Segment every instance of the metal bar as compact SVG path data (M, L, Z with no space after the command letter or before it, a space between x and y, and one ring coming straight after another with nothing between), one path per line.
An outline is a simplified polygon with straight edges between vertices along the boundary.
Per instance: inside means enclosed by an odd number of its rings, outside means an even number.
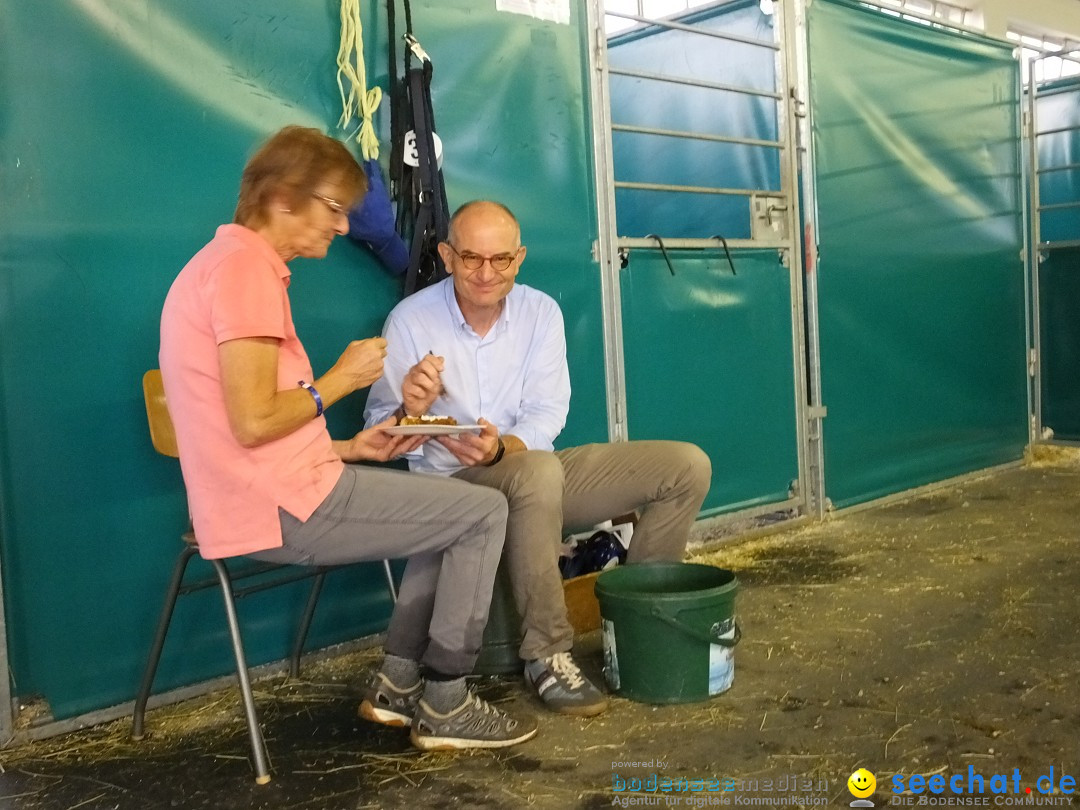
M294 583L325 573L328 569L321 567L298 567L299 571L247 586L234 588L233 592L234 598L240 599L252 594L273 588L281 585Z
M1078 51L1074 49L1067 51L1053 51L1035 47L1029 44L1012 40L1008 41L1014 45L1032 51L1036 54L1030 61L1035 61L1053 57L1057 57L1069 61L1080 61L1074 54L1078 54ZM1040 34L1027 30L1021 27L1010 26L1015 33L1022 37L1026 36L1042 40L1044 39Z
M807 13L807 0L794 0L794 18L789 29L795 64L795 97L804 107L799 118L797 154L800 170L805 223L803 237L803 278L806 326L806 362L808 413L806 435L809 471L809 505L817 519L824 519L828 504L825 482L825 461L823 431L823 413L820 346L820 323L817 272L819 237L818 224L819 216L816 189L815 163L812 148L813 110L810 104L809 41Z
M1040 192L1037 174L1029 171L1028 182L1028 192L1024 197L1024 214L1029 224L1024 230L1025 238L1024 258L1026 267L1025 302L1025 324L1027 331L1028 367L1027 384L1029 443L1037 440L1042 430L1041 373L1040 362L1041 342L1039 278L1039 260L1032 246L1039 244L1041 223L1038 213L1040 209ZM1027 95L1027 128L1025 129L1021 118L1022 153L1024 145L1028 150L1028 160L1031 167L1038 167L1038 142L1034 134L1037 130L1037 84L1034 80L1034 64L1038 57L1032 57L1028 63L1029 89ZM1019 80L1022 86L1023 79L1022 74Z
M770 42L714 30L699 28L669 20L661 20L609 10L604 10L603 15L635 21L650 26L656 26L740 43L774 50L778 50L780 46L774 42ZM630 32L620 32L621 35Z
M398 597L398 591L390 561L391 560L383 558L383 569L392 603L396 604Z
M1040 212L1045 211L1066 209L1080 207L1080 200L1072 201L1060 203L1056 203L1045 205L1039 205L1037 209Z
M785 215L789 242L788 259L792 339L792 395L794 400L798 480L796 493L802 514L811 514L813 497L810 463L812 456L809 444L810 422L808 347L804 277L804 254L800 229L802 220L801 201L798 187L800 164L799 145L800 99L796 90L796 78L799 72L796 44L798 36L795 11L789 3L774 3L775 29L784 48L775 56L777 84L784 100L778 106L778 130L786 148L780 153L781 187L789 193Z
M721 525L717 527L722 534L711 536L702 531L692 531L691 536L692 551L711 552L730 542L744 542L762 538L776 533L806 526L814 520L810 515L798 514L783 519L755 525L751 523L753 517L741 521L733 521L729 531L723 532L728 527ZM719 520L719 517L700 519L694 528L714 520ZM765 517L770 512L765 512L760 516Z
M1061 171L1066 171L1080 169L1080 163L1070 163L1068 164L1064 164L1060 166L1054 166L1043 168L1036 169L1036 174L1043 174Z
M132 739L138 741L144 737L144 720L146 707L156 674L164 644L178 598L182 590L181 586L189 562L196 552L195 547L185 545L174 567L169 586L167 590L155 635L136 697L132 717Z
M992 39L984 30L960 23L956 23L911 9L900 9L890 6L885 6L874 0L858 0L862 5L872 7L887 15L900 18L907 17L931 23L938 27L949 29L964 33L976 35L983 39Z
M831 513L835 516L847 516L871 509L926 496L935 492L955 487L965 483L1006 471L1020 468L1026 463L1021 460L996 465L967 473L950 478L883 496L871 500L837 509Z
M767 91L699 80L685 77L676 77L648 72L613 68L609 66L607 70L608 74L675 84L686 85L721 91L725 91L748 95L770 98L778 101L782 99L782 95L774 91Z
M1013 42L1019 47L1033 51L1037 54L1036 59L1041 60L1052 58L1056 58L1070 62L1080 63L1080 58L1075 51L1062 52L1036 48L1026 43L1010 40L1008 41ZM1025 36L1025 32L1019 31L1020 36ZM1048 80L1052 82L1057 80Z
M775 148L782 149L784 145L781 141L736 137L676 130L671 130L612 123L611 130L639 134L653 135L727 143Z
M8 649L8 634L4 606L3 581L2 567L0 567L0 748L13 737L15 718L11 685L11 672ZM6 525L7 523L2 497L0 497L0 524Z
M757 189L739 189L716 187L707 187L666 184L643 183L627 181L615 181L613 185L618 188L653 191L672 191L694 193L722 195L749 196L756 194L768 194L775 195L781 192Z
M609 80L607 58L607 40L604 24L603 0L587 0L585 4L587 34L593 40L588 48L590 107L593 132L594 175L597 192L597 238L595 246L595 258L599 265L600 278L607 423L609 440L618 441L627 439L625 365L622 332L620 261L617 242Z
M267 784L271 779L266 748L259 721L251 686L251 678L247 666L229 573L224 563L219 560L211 560L220 581L223 601L235 659L237 676L241 694L252 753L252 766L257 784Z
M134 701L127 702L62 720L51 720L14 731L11 737L0 742L4 746L19 745L68 733L131 716ZM205 681L152 695L147 702L147 709L152 710L192 698L206 695L219 690L234 688L236 684L235 672ZM381 646L385 637L382 632L310 652L303 656L309 661L322 661L359 651ZM288 673L288 662L284 659L249 668L252 681L268 677L280 677Z
M792 527L798 521L805 518L795 517L770 523L767 527L752 525L757 519L778 513L796 511L801 507L801 501L797 498L789 498L785 500L746 508L735 511L719 512L705 516L695 522L690 531L690 544L706 548L734 539L744 539L749 535L781 530ZM742 530L743 525L748 527Z
M1038 243L1038 250L1068 249L1080 247L1080 240L1061 240L1057 241L1042 242ZM666 240L664 244L668 244Z
M299 679L300 667L300 661L305 643L325 579L325 570L314 578L297 631L290 658L289 671L289 678Z
M5 610L5 587L4 583L7 573L4 568L4 561L0 558L0 747L6 745L17 732L15 726L16 714L13 691L13 680L14 674L10 659L9 634ZM10 552L15 541L11 510L6 495L12 491L7 485L9 473L7 464L0 464L0 547L6 547ZM3 325L7 322L8 318L0 318L0 345L11 345L3 337ZM0 381L0 399L7 401L4 384ZM0 416L0 427L6 435L6 426L4 418Z
M664 238L663 242L666 249L723 250L722 244L716 238ZM781 240L771 241L727 238L727 244L730 249L758 248L767 249L784 249L789 247L789 242ZM619 248L634 249L659 249L656 240L652 238L636 237L619 237L617 241Z
M270 574L280 569L295 568L294 572L281 576L275 576L261 582L233 590L237 599L247 595L271 588L279 585L292 583L317 575L321 569L277 564L269 564L268 566L230 574L234 582L257 576ZM187 584L180 588L179 595L185 595L218 586L218 579L205 578Z
M1035 132L1036 137L1040 137L1046 135L1059 133L1080 131L1080 125L1070 125L1072 126L1060 127Z

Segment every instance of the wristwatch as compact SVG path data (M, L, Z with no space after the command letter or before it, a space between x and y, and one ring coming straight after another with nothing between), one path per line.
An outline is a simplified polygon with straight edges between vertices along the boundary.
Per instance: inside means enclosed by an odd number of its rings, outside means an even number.
M505 452L505 446L501 435L498 439L498 445L496 453L490 462L488 462L486 466L493 466L501 460Z

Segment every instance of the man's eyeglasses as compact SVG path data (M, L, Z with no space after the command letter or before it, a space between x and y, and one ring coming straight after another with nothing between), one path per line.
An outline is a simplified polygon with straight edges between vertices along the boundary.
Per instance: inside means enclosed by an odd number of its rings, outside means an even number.
M348 215L348 209L340 202L330 197L317 192L312 192L312 196L325 204L334 215Z
M474 271L481 269L484 263L488 262L495 271L500 272L507 270L517 257L520 247L513 254L497 254L493 256L484 256L467 251L463 253L459 251L447 241L448 246L459 258L466 269Z

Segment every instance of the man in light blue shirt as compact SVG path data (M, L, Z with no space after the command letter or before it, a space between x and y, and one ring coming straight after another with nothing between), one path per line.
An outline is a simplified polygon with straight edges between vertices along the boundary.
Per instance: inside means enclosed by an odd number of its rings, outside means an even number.
M682 559L691 526L708 490L712 470L708 457L693 444L669 441L603 443L553 450L569 409L570 389L562 315L555 301L543 292L514 282L526 254L515 215L498 202L476 201L462 206L451 219L448 240L438 247L450 277L405 299L392 310L383 331L388 344L383 377L372 386L364 418L370 426L391 416L435 414L454 417L459 424L478 424L479 431L437 436L408 457L411 470L447 475L499 489L508 497L509 513L504 553L514 597L524 628L519 653L525 662L525 677L549 709L588 717L603 712L608 702L584 676L570 655L574 635L567 614L558 559L563 535L636 510L638 516L627 562Z

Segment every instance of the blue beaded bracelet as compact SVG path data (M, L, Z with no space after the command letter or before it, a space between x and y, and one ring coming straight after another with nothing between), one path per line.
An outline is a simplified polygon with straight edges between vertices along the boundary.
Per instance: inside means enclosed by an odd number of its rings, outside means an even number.
M314 386L303 380L298 381L298 385L306 390L310 393L314 400L317 408L316 417L321 416L324 410L324 406L323 401L319 393Z

